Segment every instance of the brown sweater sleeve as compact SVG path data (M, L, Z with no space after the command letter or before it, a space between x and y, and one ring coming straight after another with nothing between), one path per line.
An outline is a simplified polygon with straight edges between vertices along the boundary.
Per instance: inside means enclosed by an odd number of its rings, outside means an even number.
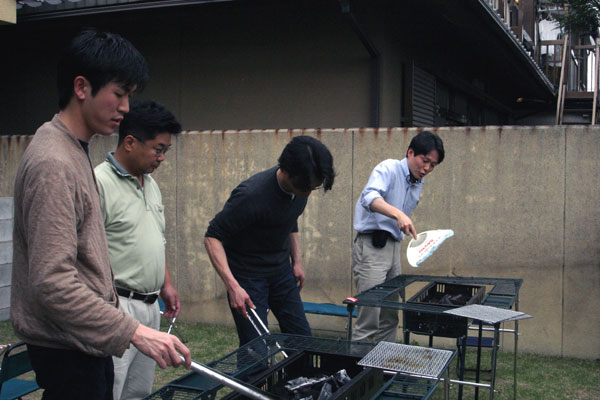
M16 331L31 343L62 348L75 348L92 355L121 355L129 345L134 332L139 322L116 308L117 297L115 296L101 211L98 196L90 167L73 168L72 160L64 162L56 159L47 159L30 164L22 176L21 218L19 222L24 254L15 255L16 279L13 283L22 303L22 311L28 315L16 322ZM20 253L18 245L15 240L15 250Z

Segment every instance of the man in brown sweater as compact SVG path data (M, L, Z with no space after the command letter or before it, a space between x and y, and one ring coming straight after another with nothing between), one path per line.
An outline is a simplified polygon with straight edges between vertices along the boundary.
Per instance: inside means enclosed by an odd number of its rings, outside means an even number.
M58 67L59 113L39 128L25 152L17 173L14 192L14 247L11 304L11 319L16 335L26 342L39 385L45 389L44 399L112 399L113 373L112 355L121 356L131 343L163 367L180 365L179 352L184 356L187 369L191 366L190 352L176 337L144 326L127 314L118 310L97 186L87 150L88 141L94 134L111 135L129 109L129 95L148 80L147 62L130 42L115 34L87 31L76 36L62 54Z

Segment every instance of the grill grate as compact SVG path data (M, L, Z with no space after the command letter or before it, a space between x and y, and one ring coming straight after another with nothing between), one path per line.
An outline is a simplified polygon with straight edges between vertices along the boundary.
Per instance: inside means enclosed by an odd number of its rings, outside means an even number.
M501 322L510 321L528 318L532 318L530 315L516 311L497 308L495 307L474 304L454 309L443 311L446 313L482 321L487 323L494 324Z
M447 365L454 355L453 351L428 348L385 342L379 342L377 346L358 362L358 365L394 371L416 376L432 378L439 378Z

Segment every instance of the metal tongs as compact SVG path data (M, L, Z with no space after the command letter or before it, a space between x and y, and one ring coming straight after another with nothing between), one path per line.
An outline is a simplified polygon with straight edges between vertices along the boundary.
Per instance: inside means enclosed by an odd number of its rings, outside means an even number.
M242 394L254 400L275 400L278 398L271 394L257 388L245 382L202 364L192 361L191 368L193 371L210 379L213 379L237 392ZM180 355L181 360L185 363L185 358Z
M278 397L257 388L247 383L219 371L202 364L192 361L191 365L191 369L195 372L208 378L213 379L226 386L254 400L276 400ZM255 329L262 338L263 333L270 334L269 330L259 317L255 310L249 307L251 313L247 313L248 318ZM285 358L289 357L276 341L275 344L281 351L281 353ZM253 319L254 317L263 329L264 333L260 330ZM265 339L263 337L263 343L267 344ZM180 358L185 361L184 357L180 355Z
M266 326L260 318L256 312L255 309L248 307L251 313L247 313L248 318L254 328L257 332L259 336L263 336L263 334L270 334L270 332ZM281 352L284 358L288 358L288 356L284 350L283 351L281 347L277 341L274 342L276 346ZM253 319L254 317L258 322L264 331L262 333ZM267 345L266 340L263 338L263 342Z

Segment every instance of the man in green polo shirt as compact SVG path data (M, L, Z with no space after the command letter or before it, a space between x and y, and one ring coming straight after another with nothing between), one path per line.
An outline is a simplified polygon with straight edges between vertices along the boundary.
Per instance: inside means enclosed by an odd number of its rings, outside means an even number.
M115 284L119 298L121 310L130 314L146 326L159 329L160 321L160 310L156 301L159 294L165 303L165 317L176 317L180 310L180 298L172 284L165 257L165 219L161 193L157 184L149 174L159 167L171 145L171 135L180 133L181 127L175 118L162 104L150 100L132 104L129 112L120 124L118 146L115 152L108 153L106 160L95 168L98 183L111 264L115 275ZM115 375L113 393L115 399L141 399L151 393L154 378L155 362L131 345L121 358L113 357Z

